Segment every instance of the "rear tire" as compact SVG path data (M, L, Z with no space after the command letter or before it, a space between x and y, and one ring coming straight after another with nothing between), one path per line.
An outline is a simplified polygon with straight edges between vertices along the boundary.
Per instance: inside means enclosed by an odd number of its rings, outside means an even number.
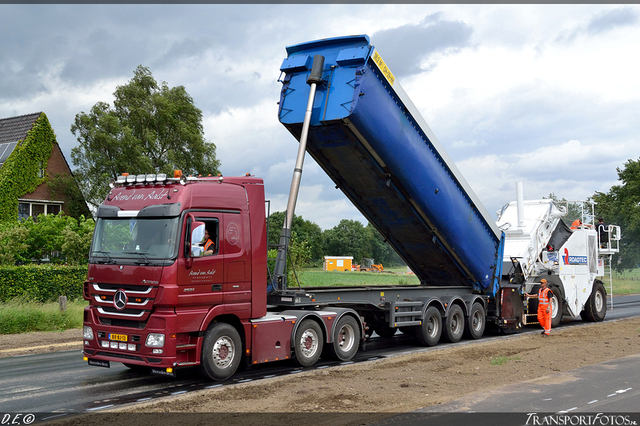
M294 350L296 361L300 366L307 367L316 363L322 353L323 345L323 334L319 324L310 319L305 319L300 325L295 334L294 345Z
M332 344L328 346L328 355L332 358L341 361L348 361L352 359L357 352L361 335L360 332L360 328L356 320L351 316L348 315L341 318L335 328Z
M584 321L593 322L602 322L606 315L607 306L606 297L606 292L604 286L601 281L596 281L591 294L585 305L585 309L581 312L581 316Z
M474 303L472 307L466 322L465 333L466 336L472 339L477 339L481 338L484 332L486 324L486 316L484 307L479 303Z
M442 334L442 318L439 310L435 307L431 306L426 311L421 325L416 328L415 335L420 343L425 346L435 346L439 341Z
M199 368L200 374L206 378L213 380L224 380L230 378L236 371L239 367L242 355L242 342L238 332L232 325L225 323L213 323L209 325L204 337L202 348L201 362Z
M452 305L450 309L446 318L444 332L443 336L446 341L453 343L460 341L463 335L465 327L465 319L464 314L462 308L458 305Z

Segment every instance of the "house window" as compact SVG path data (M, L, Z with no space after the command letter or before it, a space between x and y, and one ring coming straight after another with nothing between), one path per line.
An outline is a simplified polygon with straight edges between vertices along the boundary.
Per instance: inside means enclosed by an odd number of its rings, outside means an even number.
M62 204L58 204L39 202L27 202L23 200L19 202L18 209L18 216L19 220L23 220L29 217L33 217L35 220L39 214L51 214L55 215L60 213Z
M38 174L37 172L38 178L43 178L44 176L44 168L43 163L41 160L38 164Z
M30 204L28 203L19 203L18 210L19 220L23 220L30 216Z

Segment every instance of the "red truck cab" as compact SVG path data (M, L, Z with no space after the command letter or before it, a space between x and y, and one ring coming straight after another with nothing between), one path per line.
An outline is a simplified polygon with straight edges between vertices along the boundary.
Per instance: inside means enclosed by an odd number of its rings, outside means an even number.
M200 365L208 329L220 323L235 329L232 337L214 339L210 348L212 363L236 369L243 352L251 354L251 324L249 320L266 316L267 250L264 189L262 179L249 176L225 178L221 177L168 179L162 175L120 176L99 210L91 248L87 280L84 284L84 298L91 303L84 311L84 355L91 365L108 366L111 361L121 362L132 368L139 366L151 367L153 372L173 375L175 368ZM200 242L206 228L214 244L212 254L204 255Z

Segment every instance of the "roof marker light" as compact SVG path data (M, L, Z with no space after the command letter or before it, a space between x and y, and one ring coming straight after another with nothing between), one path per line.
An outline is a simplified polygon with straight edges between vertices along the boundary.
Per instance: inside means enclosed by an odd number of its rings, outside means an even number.
M156 178L156 175L154 174L147 174L146 177L146 182L155 182Z
M135 183L136 181L136 176L134 175L126 175L127 183Z
M166 181L167 177L165 173L158 173L156 178L158 182L162 182Z
M117 177L117 181L115 181L119 184L123 184L126 183L127 177L123 175Z
M146 176L145 174L140 174L138 175L137 176L137 182L140 183L145 182Z

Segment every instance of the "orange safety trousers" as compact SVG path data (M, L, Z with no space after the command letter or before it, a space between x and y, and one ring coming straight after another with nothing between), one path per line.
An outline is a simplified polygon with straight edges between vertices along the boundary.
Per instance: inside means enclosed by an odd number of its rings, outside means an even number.
M550 335L551 325L551 309L550 302L548 294L551 291L546 287L543 292L542 288L539 290L538 313L537 311L538 320L540 324L543 328L546 335ZM547 309L550 311L547 313Z

